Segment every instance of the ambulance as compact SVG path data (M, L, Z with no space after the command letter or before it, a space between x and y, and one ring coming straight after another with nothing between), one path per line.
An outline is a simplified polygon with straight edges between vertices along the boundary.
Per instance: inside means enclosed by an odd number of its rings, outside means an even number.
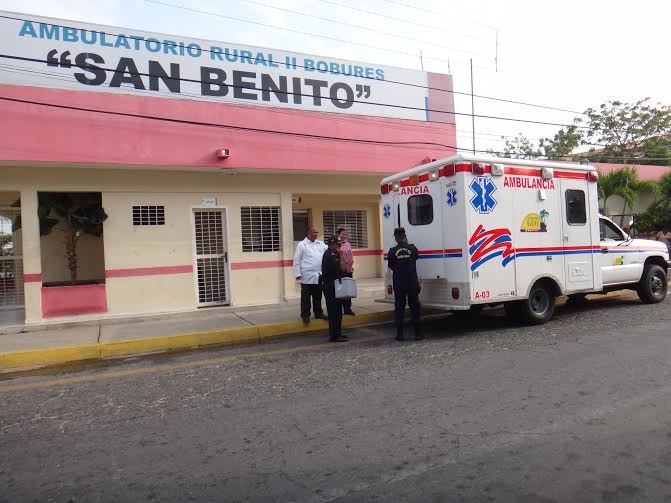
M393 228L404 227L409 240L420 250L417 270L421 287L420 297L421 305L444 310L477 313L485 306L503 305L508 318L530 324L543 324L552 317L557 297L564 295L572 302L579 302L588 294L624 289L634 289L643 303L660 303L666 297L669 253L665 243L631 238L611 220L599 214L597 185L598 173L594 166L544 161L518 160L464 154L434 161L385 178L381 181L383 241L385 252L395 245ZM393 302L392 272L386 269L384 302Z

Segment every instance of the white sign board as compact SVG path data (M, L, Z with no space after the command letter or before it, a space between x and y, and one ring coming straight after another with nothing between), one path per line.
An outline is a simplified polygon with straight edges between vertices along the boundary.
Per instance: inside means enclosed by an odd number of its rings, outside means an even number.
M217 198L215 197L206 197L201 199L201 207L207 208L216 207L217 205Z
M230 103L291 108L304 110L420 120L427 120L428 79L426 72L321 57L278 50L150 33L139 31L0 11L0 45L4 47L0 70L0 83L9 84L133 94Z

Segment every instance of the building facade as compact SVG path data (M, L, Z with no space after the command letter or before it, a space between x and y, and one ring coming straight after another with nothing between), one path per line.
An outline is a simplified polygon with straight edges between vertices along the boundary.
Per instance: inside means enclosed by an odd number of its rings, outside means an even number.
M194 39L10 13L0 13L0 37L8 53L0 72L0 236L4 236L0 265L0 319L36 324L67 320L187 311L215 305L240 306L281 303L298 295L291 265L296 242L303 238L308 224L318 226L321 238L341 226L348 230L355 254L355 278L380 277L383 273L380 227L384 216L379 201L379 181L388 174L455 152L456 138L451 76ZM53 199L74 204L83 196L102 207L106 215L100 236L81 230L72 232ZM76 280L72 274L72 260L76 261Z

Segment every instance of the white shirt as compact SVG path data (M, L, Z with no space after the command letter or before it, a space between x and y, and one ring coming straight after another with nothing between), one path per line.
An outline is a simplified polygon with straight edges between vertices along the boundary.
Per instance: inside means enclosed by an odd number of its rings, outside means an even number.
M310 241L307 237L299 243L296 249L293 263L294 277L301 277L301 283L306 284L317 284L321 270L322 259L324 254L328 247L322 242L318 240Z

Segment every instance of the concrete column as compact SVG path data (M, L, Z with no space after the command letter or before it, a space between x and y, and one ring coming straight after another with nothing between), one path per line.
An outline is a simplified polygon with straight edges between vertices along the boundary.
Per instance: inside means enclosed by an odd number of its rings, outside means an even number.
M37 191L21 191L21 218L24 282L25 310L26 324L35 324L42 322L41 294L42 280L42 273L38 209Z
M293 271L292 263L294 254L293 233L293 213L292 192L282 192L280 195L281 219L282 239L282 258L285 265L283 268L284 290L284 300L295 298L299 295L299 291L296 286Z
M388 250L385 250L384 244L386 236L383 235L383 217L382 219L384 205L381 200L377 206L377 215L375 219L376 224L378 229L378 242L376 248L382 250L382 255L379 256L377 274L378 272L378 277L384 277L386 270L386 264L384 260L384 253Z

